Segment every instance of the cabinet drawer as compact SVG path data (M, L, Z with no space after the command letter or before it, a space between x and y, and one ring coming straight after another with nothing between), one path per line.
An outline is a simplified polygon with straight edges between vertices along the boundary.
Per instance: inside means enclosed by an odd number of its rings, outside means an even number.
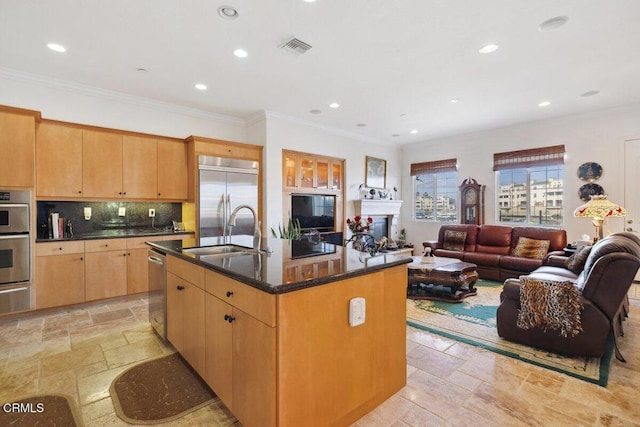
M205 277L205 291L217 297L223 301L241 310L271 327L275 327L275 296L262 291L210 270L206 270Z
M85 241L61 241L57 242L36 243L36 256L46 256L57 255L70 254L85 253Z
M173 256L167 256L167 271L189 282L202 289L205 287L205 275L204 268L183 260L177 258Z
M147 248L145 249L151 248L144 242L163 241L165 236L149 236L145 237L127 238L126 241L126 249L140 249Z
M85 252L96 252L118 250L126 250L126 239L100 239L98 240L89 240L85 241Z

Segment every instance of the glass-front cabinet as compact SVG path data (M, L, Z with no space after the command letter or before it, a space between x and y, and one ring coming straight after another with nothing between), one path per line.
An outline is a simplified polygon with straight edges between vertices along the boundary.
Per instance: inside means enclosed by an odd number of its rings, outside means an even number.
M305 153L294 152L283 150L283 175L284 179L283 186L286 190L301 190L305 191L329 193L339 192L342 190L343 174L343 164L344 160Z

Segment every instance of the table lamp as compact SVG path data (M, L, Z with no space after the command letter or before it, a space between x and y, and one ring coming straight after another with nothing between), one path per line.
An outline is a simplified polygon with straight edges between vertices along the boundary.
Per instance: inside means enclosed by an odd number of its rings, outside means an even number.
M606 195L592 195L590 201L574 210L574 217L583 218L592 218L592 224L594 225L597 238L593 240L598 240L603 238L603 224L605 219L611 217L623 217L627 215L626 209L608 200Z

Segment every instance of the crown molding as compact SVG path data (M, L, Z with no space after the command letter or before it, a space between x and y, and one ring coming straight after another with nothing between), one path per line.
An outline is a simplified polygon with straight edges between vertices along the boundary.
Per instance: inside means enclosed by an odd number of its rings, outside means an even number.
M364 142L387 146L384 142L378 139L369 137L328 126L323 125L277 112L265 110L262 114L265 119L276 119L296 124L321 130L335 135L352 139ZM252 117L255 119L258 115Z
M132 105L155 109L167 112L180 114L200 119L220 121L238 125L245 125L245 120L235 117L215 113L165 102L155 100L148 98L130 95L118 92L39 75L2 67L0 67L0 78L11 80L53 89L62 90L92 97L125 103Z

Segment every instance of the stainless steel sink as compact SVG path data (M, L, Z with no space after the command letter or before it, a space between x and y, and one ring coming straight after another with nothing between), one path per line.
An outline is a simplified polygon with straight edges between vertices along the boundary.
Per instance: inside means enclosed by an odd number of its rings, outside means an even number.
M261 252L246 247L233 245L220 245L214 246L182 249L182 252L200 256L201 257L224 257L244 255L251 255L258 254Z

